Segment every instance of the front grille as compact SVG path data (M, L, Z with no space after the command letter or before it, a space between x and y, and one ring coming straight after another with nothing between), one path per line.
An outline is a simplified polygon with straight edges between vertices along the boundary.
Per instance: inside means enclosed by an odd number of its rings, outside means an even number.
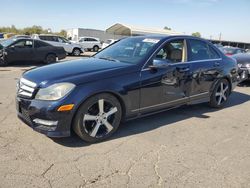
M21 109L22 118L29 124L32 125L32 121L29 115L29 112L26 110L22 108Z
M30 98L32 98L33 95L36 87L37 86L36 83L35 83L23 78L21 78L17 84L17 95L21 97Z

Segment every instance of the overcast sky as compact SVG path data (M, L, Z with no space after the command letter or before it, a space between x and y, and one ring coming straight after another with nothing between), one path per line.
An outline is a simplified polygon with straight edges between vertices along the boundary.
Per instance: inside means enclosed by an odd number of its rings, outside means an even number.
M0 0L0 7L1 13L0 26L7 26L14 25L19 28L35 25L39 25L45 28L50 28L54 31L58 31L62 29L77 28L83 28L106 29L116 23L122 23L139 26L158 28L162 28L167 26L178 32L183 32L187 35L197 31L201 33L203 37L217 39L219 38L219 33L222 33L222 39L227 40L250 42L250 25L249 21L250 15L250 0L87 0L76 1L74 0L16 0L9 1L5 0Z

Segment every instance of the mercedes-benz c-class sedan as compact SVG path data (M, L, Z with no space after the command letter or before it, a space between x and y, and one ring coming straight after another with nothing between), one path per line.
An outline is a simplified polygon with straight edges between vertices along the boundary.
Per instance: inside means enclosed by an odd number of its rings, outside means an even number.
M222 107L228 100L230 94L237 84L238 78L236 61L226 56L213 45L205 40L189 36L137 36L123 39L102 50L90 58L49 65L27 71L23 74L18 83L16 102L18 117L35 130L51 137L63 137L70 136L72 129L84 140L88 142L98 142L111 136L118 128L122 121L140 117L188 104L208 103L213 107Z

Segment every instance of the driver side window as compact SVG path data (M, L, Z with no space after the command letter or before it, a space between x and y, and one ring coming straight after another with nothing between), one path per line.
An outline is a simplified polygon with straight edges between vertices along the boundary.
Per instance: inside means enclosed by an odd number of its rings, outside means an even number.
M14 47L23 48L32 48L33 44L33 42L29 40L20 40L22 41L18 41L18 42L14 44Z
M185 48L185 44L184 40L174 40L167 43L160 49L158 53L157 53L155 58L158 59L166 60L172 63L177 63L186 61L185 60L185 54L184 52Z

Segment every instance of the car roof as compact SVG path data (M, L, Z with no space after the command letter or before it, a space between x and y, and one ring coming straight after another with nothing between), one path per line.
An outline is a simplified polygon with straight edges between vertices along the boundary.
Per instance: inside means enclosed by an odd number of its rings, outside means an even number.
M137 36L133 36L131 37L144 38L150 38L162 40L165 40L173 38L180 38L191 39L200 40L206 42L210 42L207 40L202 38L189 35L162 35L156 34L158 35L147 35Z
M84 37L79 37L80 39L83 38L89 38L100 39L96 37L82 36Z

